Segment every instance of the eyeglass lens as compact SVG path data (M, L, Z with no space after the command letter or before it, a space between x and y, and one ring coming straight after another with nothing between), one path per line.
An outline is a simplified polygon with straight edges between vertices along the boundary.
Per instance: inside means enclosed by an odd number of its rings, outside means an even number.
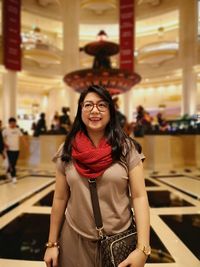
M85 111L92 111L94 107L95 105L99 111L106 111L108 107L108 103L104 101L97 102L96 104L91 101L88 101L84 102L82 106Z

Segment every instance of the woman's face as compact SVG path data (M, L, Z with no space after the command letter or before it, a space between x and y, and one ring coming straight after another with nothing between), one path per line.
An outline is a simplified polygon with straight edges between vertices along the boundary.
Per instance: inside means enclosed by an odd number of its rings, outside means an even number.
M98 94L92 92L87 94L82 104L82 120L86 127L89 132L104 132L105 129L110 119L110 117L109 104L101 98Z

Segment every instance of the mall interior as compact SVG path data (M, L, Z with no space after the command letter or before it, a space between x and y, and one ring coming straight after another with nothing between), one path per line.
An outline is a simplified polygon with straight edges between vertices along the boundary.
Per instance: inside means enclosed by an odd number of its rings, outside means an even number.
M20 154L17 164L17 183L13 183L6 174L6 160L0 154L0 267L43 267L44 244L48 241L49 223L55 184L55 165L51 159L65 139L76 114L77 102L81 91L92 83L96 84L100 83L109 88L116 102L116 106L121 116L124 130L141 144L145 157L144 166L145 182L150 208L151 227L150 240L152 251L145 267L200 267L200 251L199 247L200 233L200 53L200 0L131 0L132 31L125 31L121 25L123 0L0 0L1 16L0 71L0 111L1 131L8 126L9 117L15 117L27 145L20 141ZM21 35L15 47L9 46L9 32ZM131 50L125 50L120 45L123 40L131 42ZM63 125L60 119L64 108L68 121ZM131 58L132 70L123 68ZM130 12L124 15L125 20L129 18ZM15 16L11 19L13 14L18 16L18 22ZM45 125L39 127L38 121ZM15 49L20 41L19 50ZM127 56L129 51L133 54Z

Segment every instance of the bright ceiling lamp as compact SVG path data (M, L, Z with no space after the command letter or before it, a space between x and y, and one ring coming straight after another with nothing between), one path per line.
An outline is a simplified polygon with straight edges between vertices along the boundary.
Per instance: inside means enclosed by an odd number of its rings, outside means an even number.
M159 65L166 61L175 58L177 55L177 51L178 53L179 46L178 42L155 42L157 43L152 43L144 46L138 50L138 55L137 57L138 63L145 64Z
M32 31L24 33L22 33L22 46L23 54L24 58L34 61L40 65L42 66L42 65L46 66L47 65L60 64L62 55L61 54L61 50L59 49L50 42L48 37L44 34L42 34L40 29L39 27L35 27Z

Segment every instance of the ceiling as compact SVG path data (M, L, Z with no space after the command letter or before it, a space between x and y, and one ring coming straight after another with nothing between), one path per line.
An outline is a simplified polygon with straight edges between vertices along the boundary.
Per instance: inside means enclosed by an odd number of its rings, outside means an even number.
M157 34L158 32L158 28L163 28L165 33L170 32L170 40L177 38L179 25L178 26L179 16L177 6L177 0L137 0L136 13L137 18L136 25L136 35L137 39L136 44L137 49L141 47L152 39L159 38ZM60 7L60 2L65 1L66 0L22 0L22 31L29 31L35 26L40 27L42 31L50 37L58 39L58 46L62 47L62 27ZM118 14L118 1L114 0L115 4L112 8L98 12L98 1L100 6L104 2L110 2L105 0L97 1L91 1L86 2L97 2L96 9L85 8L81 7L80 12L80 21L79 34L80 46L90 41L94 40L98 32L103 29L107 32L110 40L117 42L119 37ZM29 92L33 92L47 93L52 87L60 85L60 78L48 78L50 77L43 78L36 76L34 76L30 73L23 72L23 73L19 75L19 87L21 91L25 90ZM85 2L80 0L80 3ZM166 34L165 39L168 38Z
M43 30L50 33L55 33L61 36L62 34L62 23L59 15L59 21L57 17L60 13L60 6L57 0L26 0L22 1L23 5L22 20L22 26L25 28L31 28L35 25L39 26ZM90 10L81 9L80 16L80 39L94 38L99 30L104 28L110 37L117 38L118 36L118 10L119 9L115 8L102 13L98 14ZM138 36L149 34L156 31L160 27L164 27L169 30L173 29L178 27L178 13L177 9L166 10L163 14L162 8L154 7L154 9L160 9L153 17L152 13L151 17L147 16L141 20L137 19L136 26L136 32ZM54 13L57 16L50 17L50 9L54 9ZM37 3L39 2L50 3L46 6L42 6ZM83 18L86 16L87 20ZM169 0L172 2L174 0Z

